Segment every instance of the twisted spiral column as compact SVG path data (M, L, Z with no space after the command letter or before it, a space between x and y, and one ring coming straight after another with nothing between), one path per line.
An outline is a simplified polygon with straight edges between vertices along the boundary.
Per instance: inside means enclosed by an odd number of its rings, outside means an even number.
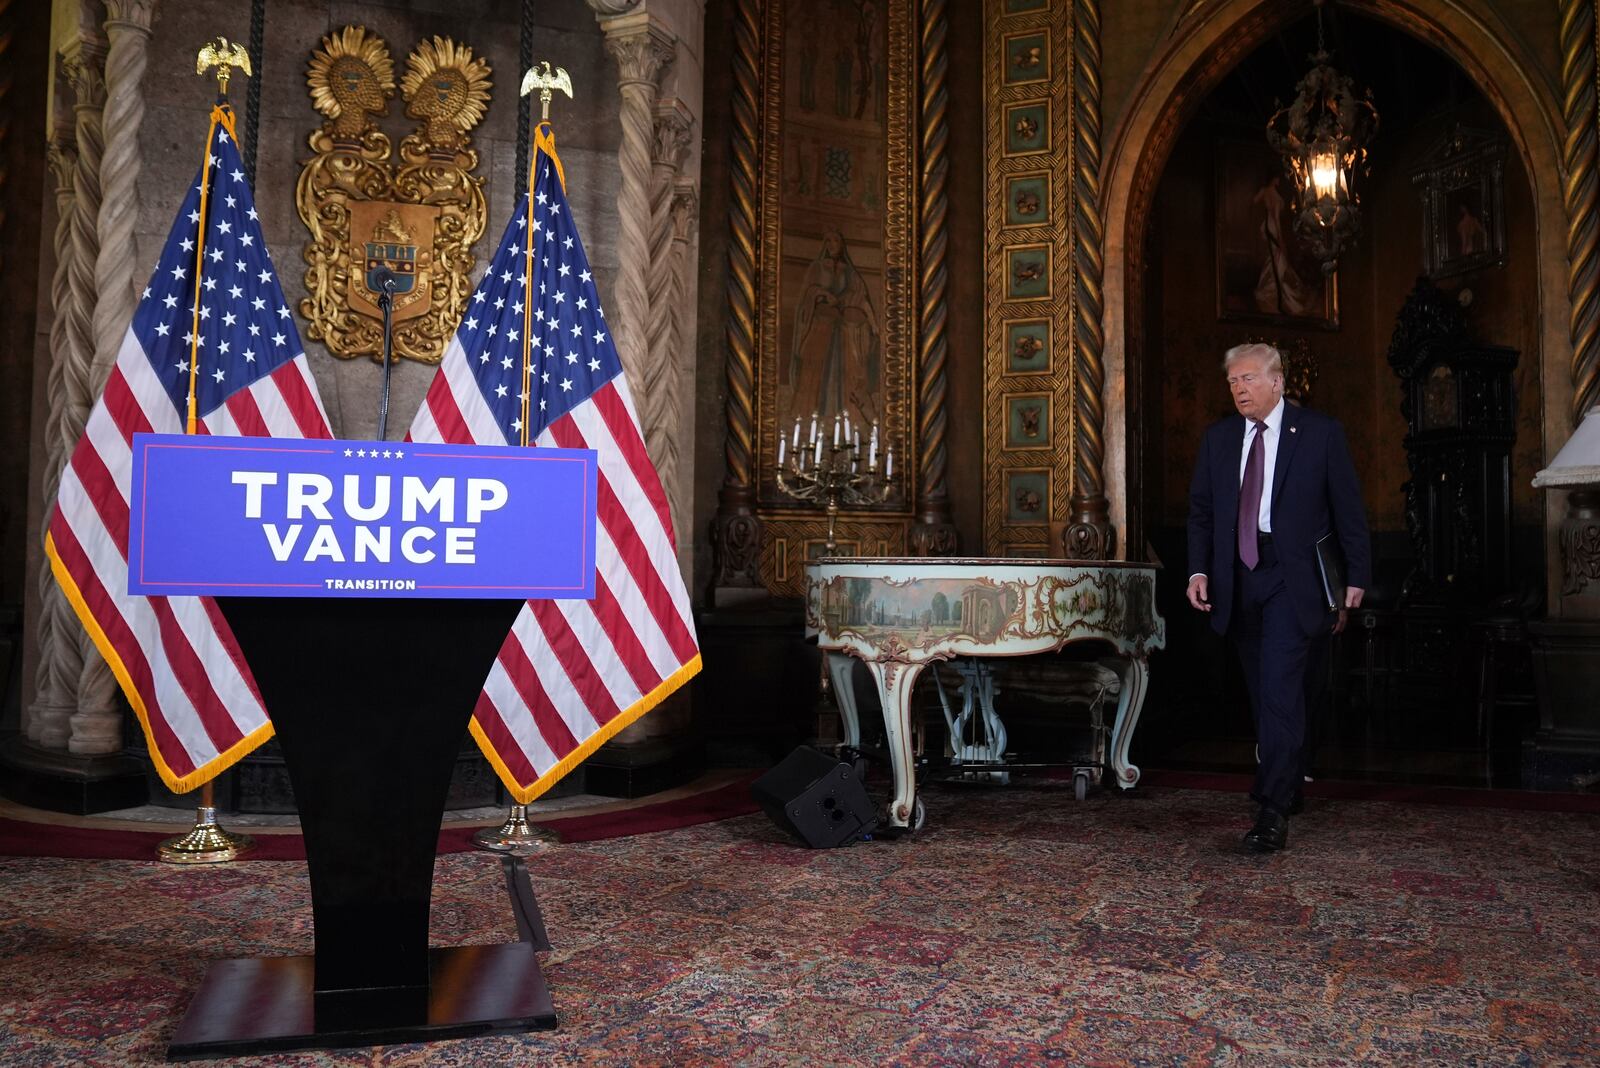
M1100 204L1101 136L1101 25L1099 0L1076 0L1074 8L1074 118L1073 227L1075 390L1074 484L1071 521L1065 531L1063 551L1073 559L1107 559L1114 553L1115 539L1104 489L1104 403L1103 260L1104 228Z
M689 273L692 267L689 255L691 241L699 223L699 198L696 183L689 177L679 177L675 182L670 206L671 240L669 251L669 283L665 298L665 309L671 324L665 344L665 359L671 369L669 385L673 398L674 441L681 442L684 436L681 424L684 398L692 396L694 385L692 345L686 342L686 320L693 298L688 285ZM691 486L680 477L670 492L676 492L673 502L675 516L688 516L692 505Z
M638 400L648 450L656 466L669 501L678 501L679 431L682 420L682 405L677 374L674 301L682 297L681 266L674 257L674 222L675 182L689 144L693 117L676 101L661 101L656 110L650 192L650 228L647 278L646 355L641 376L642 395Z
M135 303L133 237L137 211L137 183L141 161L138 142L145 106L141 84L148 61L148 42L156 0L106 0L108 49L105 68L104 147L101 163L101 201L97 219L98 251L95 266L95 280L98 296L93 315L95 346L90 385L96 395L103 389L128 327Z
M1571 306L1569 324L1573 351L1571 369L1574 394L1572 413L1576 422L1600 399L1600 291L1600 263L1597 230L1600 226L1597 210L1596 14L1594 0L1560 0L1559 40L1562 54L1563 117L1567 133L1563 144L1564 198L1567 217L1568 279Z
M920 273L918 291L917 489L920 511L910 533L911 550L918 555L949 555L957 550L956 530L950 521L947 479L946 412L948 340L947 332L948 158L948 18L945 0L922 0L920 23L920 171L918 219Z
M96 337L94 328L98 294L96 275L99 247L97 224L102 197L103 111L106 89L101 65L105 54L97 42L80 40L63 66L75 93L77 163L74 173L75 208L72 227L72 256L68 273L72 296L67 328L69 358L63 369L64 398L61 429L68 456L82 434L96 392L94 376ZM108 667L86 632L79 631L81 662L77 688L77 708L68 721L69 731L61 746L74 753L110 752L120 745L120 717L115 704L116 683ZM41 737L41 744L55 748L56 737Z
M733 82L731 102L729 229L725 386L725 475L711 532L715 566L714 587L759 587L759 558L762 536L761 522L754 510L754 412L758 177L761 47L763 0L738 0L733 13Z
M48 531L55 504L61 472L72 445L59 433L65 399L63 376L68 357L67 323L72 297L69 275L72 246L76 153L70 127L53 138L47 149L47 160L56 183L57 222L53 239L55 266L51 284L50 362L46 382L45 460L42 475L42 522L39 534L41 544ZM39 656L35 679L35 700L29 707L24 733L31 742L55 749L65 748L70 729L69 718L76 709L76 689L82 665L81 626L49 567L40 567L37 581L40 606L36 632Z
M659 90L658 79L675 52L674 43L650 23L648 15L631 15L602 22L608 50L618 64L622 137L619 152L621 183L617 200L620 233L618 253L619 267L612 302L611 330L635 398L640 398L647 358L647 323L650 312L648 285L651 213L650 194L655 106Z

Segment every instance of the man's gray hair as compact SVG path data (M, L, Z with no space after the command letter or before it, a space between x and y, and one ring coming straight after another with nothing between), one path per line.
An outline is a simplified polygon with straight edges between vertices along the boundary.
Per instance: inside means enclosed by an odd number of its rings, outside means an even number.
M1250 357L1263 359L1267 374L1283 374L1282 356L1278 349L1268 343L1254 342L1236 346L1226 351L1223 367L1227 371L1238 359Z

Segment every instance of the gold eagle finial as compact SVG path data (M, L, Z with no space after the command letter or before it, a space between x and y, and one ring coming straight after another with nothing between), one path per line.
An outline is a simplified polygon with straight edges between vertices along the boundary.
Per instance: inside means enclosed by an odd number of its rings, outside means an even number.
M554 92L558 90L564 93L571 99L573 95L571 81L566 71L559 67L552 69L550 61L542 61L542 71L540 65L536 65L527 71L521 84L520 95L526 96L535 90L539 90L542 110L541 122L548 120L550 103Z
M196 73L203 75L215 66L220 96L225 96L232 68L237 67L247 76L253 75L249 54L242 44L231 42L224 36L220 36L213 41L206 43L197 54Z

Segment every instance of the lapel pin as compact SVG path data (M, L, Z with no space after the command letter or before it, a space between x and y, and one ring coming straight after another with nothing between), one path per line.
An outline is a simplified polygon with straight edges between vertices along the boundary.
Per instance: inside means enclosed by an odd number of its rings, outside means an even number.
M1289 429L1291 434L1292 433L1296 433L1297 431L1297 427L1291 426Z

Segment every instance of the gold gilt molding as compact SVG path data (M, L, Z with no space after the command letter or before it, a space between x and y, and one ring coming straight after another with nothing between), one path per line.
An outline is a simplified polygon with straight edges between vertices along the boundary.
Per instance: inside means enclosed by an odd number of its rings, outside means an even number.
M393 301L393 342L395 355L425 363L438 363L470 297L475 244L484 232L487 216L483 177L474 174L480 159L469 134L484 118L491 87L489 65L466 46L444 37L421 41L409 56L398 88L416 128L400 141L398 164L390 162L391 141L376 125L396 91L393 63L384 40L361 26L348 26L327 36L311 57L307 79L311 102L326 120L308 139L313 155L303 166L297 185L297 207L310 235L305 251L307 296L299 305L310 337L323 341L336 358L382 357L382 328L373 271L386 266L399 278Z
M1005 556L1060 555L1051 545L1051 531L1072 517L1073 476L1077 456L1075 384L1081 372L1076 318L1078 249L1075 244L1080 188L1078 162L1081 152L1075 118L1079 88L1073 39L1074 0L998 0L985 6L984 74L986 167L985 192L985 262L984 537L986 553Z
M921 48L919 227L918 360L917 374L918 466L918 519L911 531L911 550L918 555L951 555L958 550L956 531L950 520L947 481L947 318L948 172L948 18L945 0L922 0L920 28Z
M1597 136L1600 132L1596 59L1600 46L1600 25L1595 0L1561 0L1559 38L1562 54L1563 117L1566 131L1563 147L1564 199L1568 223L1567 240L1572 352L1571 373L1574 390L1572 413L1575 422L1600 400L1600 269L1597 202Z
M827 521L814 513L787 512L768 515L766 522L770 533L762 548L762 572L774 590L805 590L804 568L807 561L823 555L827 537ZM906 539L904 521L895 518L879 519L859 514L850 518L841 517L835 528L836 554L846 556L903 556Z

